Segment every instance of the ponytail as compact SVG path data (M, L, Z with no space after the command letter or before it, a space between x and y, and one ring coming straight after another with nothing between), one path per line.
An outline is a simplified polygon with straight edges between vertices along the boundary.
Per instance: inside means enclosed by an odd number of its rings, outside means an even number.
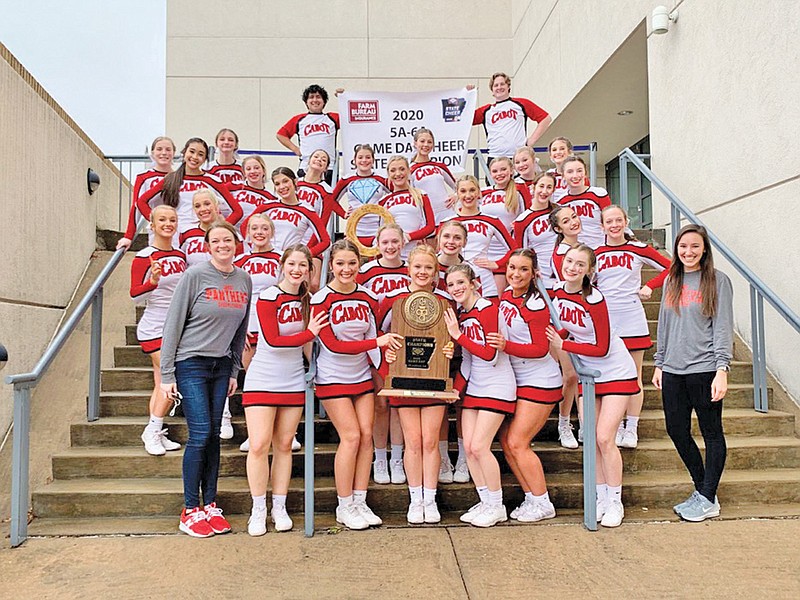
M180 199L180 191L185 175L186 168L185 164L185 160L182 160L180 166L174 171L165 176L161 193L163 203L173 207L177 209ZM191 137L184 145L181 155L184 156L189 146L194 143L202 144L207 158L208 154L208 145L202 138L196 137Z

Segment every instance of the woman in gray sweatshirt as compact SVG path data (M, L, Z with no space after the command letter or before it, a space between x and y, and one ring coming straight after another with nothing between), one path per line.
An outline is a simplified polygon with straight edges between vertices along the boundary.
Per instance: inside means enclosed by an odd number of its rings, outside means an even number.
M682 228L676 237L671 264L660 307L653 384L661 391L667 431L692 478L695 490L688 499L673 508L686 521L699 522L721 514L716 492L726 461L726 444L722 424L722 402L727 390L733 342L732 288L730 278L714 268L712 252L705 227L691 224ZM693 409L696 414L705 445L705 464L691 433L691 414Z

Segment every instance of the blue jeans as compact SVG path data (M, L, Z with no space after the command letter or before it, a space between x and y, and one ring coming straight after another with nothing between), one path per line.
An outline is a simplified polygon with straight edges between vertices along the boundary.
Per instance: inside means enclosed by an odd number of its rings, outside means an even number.
M182 405L188 428L188 436L183 459L184 500L186 508L193 508L215 502L220 460L220 429L222 416L232 365L231 359L227 357L216 358L197 356L176 362L175 371L178 390L183 396ZM200 492L201 488L204 502L200 503Z

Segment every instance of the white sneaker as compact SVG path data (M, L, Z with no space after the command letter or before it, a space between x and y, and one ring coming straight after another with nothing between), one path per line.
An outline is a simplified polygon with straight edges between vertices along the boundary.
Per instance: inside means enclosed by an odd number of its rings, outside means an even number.
M430 524L439 523L441 520L441 516L436 503L435 500L431 502L425 502L423 505L424 518L424 522Z
M624 517L624 507L620 500L610 500L606 507L605 513L599 523L604 527L610 527L608 528L618 527L621 523Z
M584 440L583 430L582 427L579 427L578 433L577 440L579 444L582 444Z
M373 463L373 478L376 484L389 484L391 481L389 474L388 465L386 460L375 460Z
M568 422L564 423L559 423L558 430L559 441L562 447L569 449L577 449L578 445L573 432L573 428L571 423Z
M440 464L440 469L438 478L438 482L444 484L448 484L453 483L454 479L453 470L453 466L449 459L450 458L442 458Z
M623 425L622 426L621 424L616 433L615 439L615 443L617 447L622 447L624 435L625 431L626 431Z
M363 530L369 528L369 524L360 513L355 504L351 504L336 507L336 521L351 530Z
M602 501L598 499L596 503L596 515L597 523L600 523L602 520L608 507L608 501Z
M391 484L402 484L406 483L406 475L404 469L403 459L396 459L390 460L390 464Z
M507 520L506 507L500 503L499 505L485 505L482 511L472 520L471 525L478 527L490 527Z
M471 524L474 519L483 509L484 505L482 502L478 502L478 503L469 508L467 512L460 516L460 521Z
M250 536L259 536L264 535L267 531L266 518L267 520L267 513L266 508L260 509L261 508L252 507L251 514L248 520L248 532Z
M283 532L291 530L293 526L293 522L289 516L285 506L273 506L271 513L271 519L275 526L276 531Z
M224 440L232 439L234 434L230 416L223 415L221 423L220 432L220 438Z
M623 433L622 439L622 443L617 445L623 448L635 449L638 444L638 435L637 431L630 430L626 429Z
M362 518L371 526L378 526L382 525L382 519L376 515L374 513L368 506L365 501L361 502L355 501L354 504Z
M239 446L239 450L242 452L249 452L250 448L250 446L249 437Z
M557 515L553 503L548 501L549 502L531 502L526 505L525 510L522 511L517 518L521 522L537 522L542 520L554 518Z
M146 452L151 455L156 456L164 455L167 452L162 443L162 436L160 431L155 431L146 427L141 436L141 440L143 441Z
M162 445L166 451L173 451L181 449L181 444L173 441L167 438L168 429L163 429L160 431L161 441Z
M407 516L407 522L410 524L421 524L425 522L424 505L422 501L412 501L409 505Z
M530 503L529 499L526 496L523 501L517 508L513 509L509 515L510 519L517 519L519 515L523 513L527 508Z
M453 481L457 483L467 483L470 481L470 477L469 468L466 460L457 460L453 477Z
M298 451L302 448L302 444L298 441L296 436L292 439L291 449L293 452Z

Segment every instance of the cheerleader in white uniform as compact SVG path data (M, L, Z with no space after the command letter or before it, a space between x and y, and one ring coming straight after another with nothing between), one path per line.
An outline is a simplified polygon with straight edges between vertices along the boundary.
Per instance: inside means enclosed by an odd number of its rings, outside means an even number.
M277 201L277 197L266 189L266 166L261 156L253 155L245 158L242 162L242 167L244 174L244 183L236 186L231 186L232 194L240 204L243 212L242 217L236 226L240 227L245 219L262 206Z
M506 324L508 332L507 339L498 333L487 335L489 345L509 355L516 380L518 401L513 419L501 428L500 440L507 461L526 495L523 503L510 514L511 518L524 522L534 522L555 517L555 509L549 497L541 461L531 447L531 441L545 424L553 408L562 398L562 378L558 363L549 353L549 345L545 331L550 322L549 310L536 285L538 274L536 253L527 248L521 248L512 253L507 269L508 288L501 298L500 313Z
M461 520L479 527L489 527L507 519L506 509L502 502L502 489L499 463L492 453L491 444L505 417L514 413L516 406L516 387L513 370L507 355L488 345L486 336L499 331L505 335L505 323L500 320L497 306L476 294L477 283L475 275L467 265L457 265L448 270L447 278L448 292L460 306L458 317L450 308L445 315L445 321L451 337L462 346L463 357L458 386L463 393L462 410L462 426L469 469L481 501L462 516Z
M413 144L416 151L411 160L411 179L413 186L423 191L429 197L434 215L435 224L437 228L441 223L454 217L455 195L455 179L450 170L445 164L432 160L430 156L435 146L433 132L427 128L421 127L415 133L413 137Z
M551 162L555 165L554 168L548 170L548 172L554 175L556 183L552 201L557 204L568 192L568 186L566 181L563 176L562 166L565 159L574 155L572 142L567 137L555 137L548 146L548 149ZM588 178L584 184L589 185Z
M622 476L622 457L615 441L616 432L631 396L639 392L635 364L621 339L611 331L606 302L601 292L590 284L596 264L595 254L590 247L582 244L566 252L563 270L565 281L555 285L553 301L564 329L560 333L550 326L545 330L552 346L579 355L586 367L602 372L595 384L597 424L597 519L604 527L615 527L620 525L624 516L621 494Z
M654 289L662 287L671 261L650 246L638 241L628 232L628 216L620 206L610 206L602 210L602 220L607 242L596 250L597 268L596 285L606 298L612 330L622 338L636 365L638 385L642 387L641 373L645 351L652 346L645 312L641 300L650 300ZM634 449L638 444L638 424L643 402L643 391L632 396L626 412L625 422L620 424L616 439L617 446ZM641 282L641 270L645 264L662 272L642 286Z
M565 179L568 186L568 192L559 201L559 205L572 207L581 219L582 225L582 230L579 240L594 250L604 242L604 234L601 223L601 210L612 204L607 191L600 187L590 187L586 181L586 165L580 157L572 156L564 160L562 164Z
M217 152L214 160L205 171L208 173L214 175L227 185L232 185L236 186L244 183L243 165L238 159L237 154L239 143L238 135L231 129L223 128L217 134L215 140L215 144Z
M329 231L329 222L333 212L344 214L340 205L333 203L331 195L331 187L325 179L331 160L327 152L322 149L317 149L311 153L305 173L297 181L296 194L301 203L315 212L325 228ZM322 259L314 256L310 284L310 288L312 293L319 289L322 266ZM312 231L306 231L302 242L308 246L313 246L316 242Z
M515 181L518 185L518 189L523 195L526 207L530 207L530 199L535 179L542 171L538 163L534 149L529 146L524 146L517 149L513 158L513 164L516 174Z
M555 182L554 176L549 173L541 173L534 178L531 184L532 189L531 206L514 221L513 239L518 247L532 249L541 260L539 264L539 270L543 281L548 289L552 288L554 282L550 257L554 249L557 235L551 226L549 218L550 214L555 207L552 202L552 198Z
M182 232L179 237L181 251L186 255L186 259L189 266L208 261L211 257L205 239L206 233L216 221L220 220L219 205L218 199L211 189L206 188L199 190L193 194L192 203L198 225Z
M323 312L328 314L330 326L321 331L316 377L316 393L337 431L340 441L336 454L334 469L338 500L336 520L351 529L364 529L382 522L367 506L366 497L372 459L372 427L374 416L374 386L370 367L380 368L382 360L379 348L391 345L398 349L401 337L390 333L378 336L376 324L377 299L356 282L361 259L357 247L348 240L344 239L335 243L331 249L330 262L333 280L312 296L312 314Z
M150 225L153 235L153 243L138 253L132 262L130 295L138 305L146 302L146 308L137 326L137 338L143 350L152 360L155 386L149 401L150 420L141 437L147 452L152 455L162 455L168 450L177 450L181 445L167 438L167 431L163 426L163 421L172 403L161 391L160 354L164 322L174 290L187 265L184 253L172 247L172 239L178 227L176 210L168 206L160 206L152 211Z
M582 222L576 211L572 208L567 206L556 206L549 215L550 226L556 235L550 258L550 269L552 277L552 284L546 287L550 290L555 283L564 281L562 270L564 258L569 249L579 244L579 238L582 232Z
M270 477L269 451L272 446L272 502L271 519L277 531L288 531L294 526L286 510L286 499L292 471L292 442L303 412L305 397L305 371L303 361L303 350L328 324L328 317L325 311L318 311L310 317L310 302L308 290L308 278L311 265L311 255L306 246L299 244L287 248L280 260L280 268L283 274L281 282L261 291L256 302L256 311L259 334L257 351L253 357L245 378L242 398L250 441L250 449L247 459L247 476L253 503L248 528L249 535L257 536L266 533L266 493Z
M361 144L356 146L354 160L355 174L344 178L340 179L332 193L333 202L342 208L342 213L339 213L342 218L348 218L353 211L364 204L377 204L386 194L390 193L386 179L373 173L374 159L374 149L368 144ZM380 225L380 218L376 215L367 214L359 221L356 231L358 238L373 238Z

